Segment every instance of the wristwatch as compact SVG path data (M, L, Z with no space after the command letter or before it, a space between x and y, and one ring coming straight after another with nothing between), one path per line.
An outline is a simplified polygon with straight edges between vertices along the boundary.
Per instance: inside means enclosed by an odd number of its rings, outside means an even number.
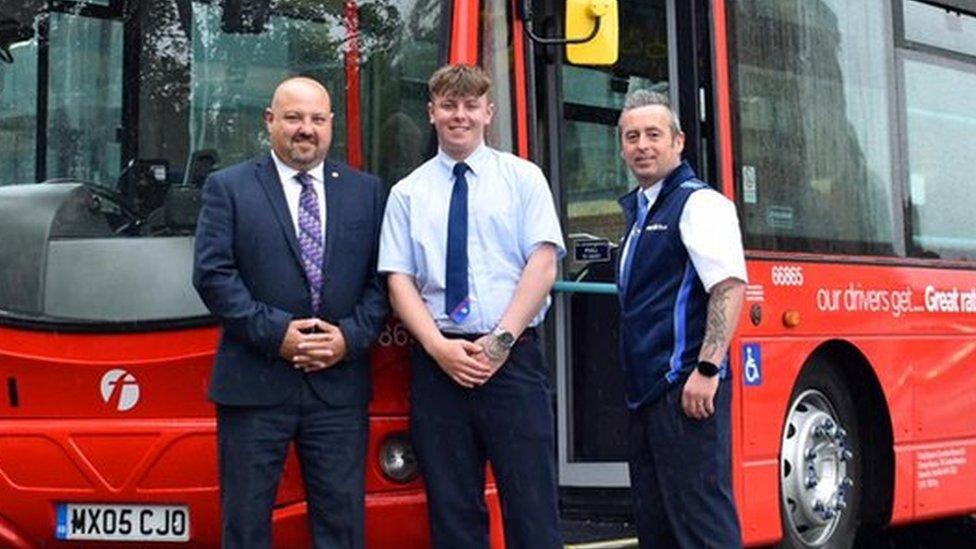
M506 351L510 351L514 345L516 341L515 337L511 332L500 326L498 326L490 333L500 347Z
M719 367L712 363L707 361L699 361L696 368L699 374L710 378L716 376L720 371Z

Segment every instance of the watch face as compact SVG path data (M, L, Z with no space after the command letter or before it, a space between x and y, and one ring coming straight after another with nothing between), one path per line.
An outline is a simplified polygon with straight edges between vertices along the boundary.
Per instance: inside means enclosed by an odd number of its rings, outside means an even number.
M501 345L507 349L511 348L514 345L515 341L513 334L507 331L502 331L496 334L496 338L500 345Z

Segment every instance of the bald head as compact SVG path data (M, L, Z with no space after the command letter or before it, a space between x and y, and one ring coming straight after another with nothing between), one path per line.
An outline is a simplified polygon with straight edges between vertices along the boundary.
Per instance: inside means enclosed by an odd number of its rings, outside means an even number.
M307 94L310 96L317 95L324 100L329 109L331 106L331 98L326 88L320 83L312 78L301 76L287 78L278 84L273 95L270 108L275 109L283 100L296 95Z
M265 119L273 150L280 160L294 169L305 171L312 168L322 162L328 153L332 136L332 114L330 97L325 87L313 79L305 77L292 77L281 82L275 90L270 106L265 113Z

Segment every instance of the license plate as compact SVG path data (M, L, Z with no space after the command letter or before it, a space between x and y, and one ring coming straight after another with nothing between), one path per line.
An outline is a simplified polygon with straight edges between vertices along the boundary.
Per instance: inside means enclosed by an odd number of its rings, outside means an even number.
M188 506L182 505L134 505L62 503L57 505L57 520L55 532L56 538L62 540L93 540L159 542L189 542L190 519Z

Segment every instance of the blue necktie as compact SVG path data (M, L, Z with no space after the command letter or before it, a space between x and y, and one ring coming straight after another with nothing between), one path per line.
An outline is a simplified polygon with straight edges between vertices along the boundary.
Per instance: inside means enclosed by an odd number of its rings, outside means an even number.
M460 323L466 318L470 311L468 280L468 262L467 249L468 227L468 191L465 173L469 168L464 162L458 162L453 169L455 179L449 209L446 267L445 313L456 323Z
M626 254L620 275L620 282L621 290L626 291L633 259L636 254L636 248L643 230L643 227L649 211L649 202L643 190L638 190L637 194L638 202L638 212L633 226L628 236L628 240L625 246L626 250Z

